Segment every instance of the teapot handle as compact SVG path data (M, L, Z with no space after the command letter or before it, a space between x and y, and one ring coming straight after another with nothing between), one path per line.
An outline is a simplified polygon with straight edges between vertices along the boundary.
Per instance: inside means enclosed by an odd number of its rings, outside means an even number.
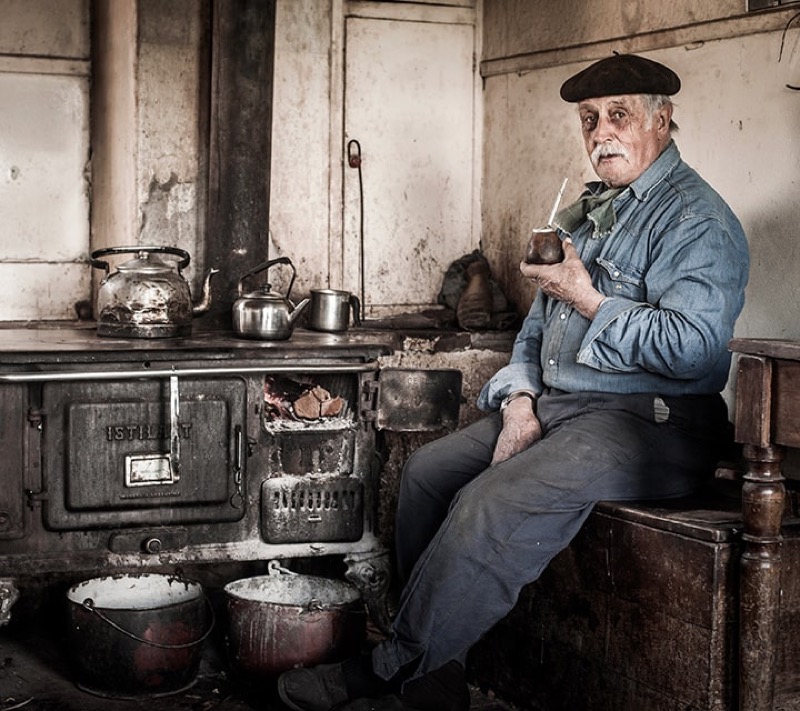
M90 264L94 267L104 269L107 274L109 271L109 266L108 262L100 260L99 257L115 254L135 253L144 252L170 254L181 258L177 265L178 273L190 264L190 254L180 248L165 246L143 247L133 246L124 246L122 247L113 247L94 250L91 254Z
M243 283L245 279L267 269L276 264L287 264L292 270L292 276L285 297L288 301L296 276L296 270L289 257L279 257L260 264L247 272L238 280L237 291L238 296L242 296L243 288Z

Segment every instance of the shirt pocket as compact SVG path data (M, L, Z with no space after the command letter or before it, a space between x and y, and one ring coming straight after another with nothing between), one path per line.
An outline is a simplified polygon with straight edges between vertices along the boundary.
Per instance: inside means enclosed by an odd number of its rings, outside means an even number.
M611 297L622 297L637 301L645 301L645 287L642 272L634 267L604 258L598 257L595 262L600 266L598 277L598 290L605 295Z

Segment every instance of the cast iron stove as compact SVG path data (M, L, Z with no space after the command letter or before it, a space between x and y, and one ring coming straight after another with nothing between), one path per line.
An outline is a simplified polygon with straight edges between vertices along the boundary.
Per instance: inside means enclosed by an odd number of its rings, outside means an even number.
M7 621L18 592L17 578L54 572L82 574L231 561L250 561L342 555L348 566L347 577L359 587L379 625L386 622L383 598L388 586L388 559L375 531L380 467L378 430L418 431L453 428L457 423L462 374L453 370L409 370L382 368L379 360L393 351L379 333L324 334L297 329L288 341L247 340L220 333L198 333L186 339L118 339L98 337L93 328L0 328L0 450L3 454L0 514L0 624ZM320 417L294 416L290 401L283 414L268 405L275 382L296 393L323 393Z

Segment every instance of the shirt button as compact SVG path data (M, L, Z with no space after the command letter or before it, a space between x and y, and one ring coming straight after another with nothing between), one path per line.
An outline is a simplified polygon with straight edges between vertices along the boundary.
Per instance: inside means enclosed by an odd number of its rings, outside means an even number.
M613 274L614 277L618 277L620 276L620 272L618 271L614 271Z
M550 366L555 365L555 360L551 358L548 362Z
M562 321L563 320L566 318L566 314L562 313L561 313L559 317Z
M618 284L614 286L616 290L621 290L622 288L622 286Z

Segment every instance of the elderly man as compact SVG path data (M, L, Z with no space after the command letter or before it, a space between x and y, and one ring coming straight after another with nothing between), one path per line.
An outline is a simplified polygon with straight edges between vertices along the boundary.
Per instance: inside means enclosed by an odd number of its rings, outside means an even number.
M463 665L468 649L513 607L523 586L537 578L550 560L572 540L597 501L673 497L691 493L711 470L729 439L727 409L720 394L728 377L730 358L726 345L742 307L749 263L747 244L740 223L719 195L682 161L672 137L672 96L680 89L680 80L669 68L640 56L618 55L597 62L563 83L561 97L577 104L583 140L599 182L589 184L581 199L558 214L555 221L564 239L564 261L553 265L521 265L522 274L538 285L536 298L515 342L510 362L484 386L477 404L492 413L472 425L421 448L410 457L403 474L397 515L396 556L404 586L391 637L377 645L369 655L340 664L288 671L279 680L280 697L294 711L422 709L433 711L464 711L470 706Z

